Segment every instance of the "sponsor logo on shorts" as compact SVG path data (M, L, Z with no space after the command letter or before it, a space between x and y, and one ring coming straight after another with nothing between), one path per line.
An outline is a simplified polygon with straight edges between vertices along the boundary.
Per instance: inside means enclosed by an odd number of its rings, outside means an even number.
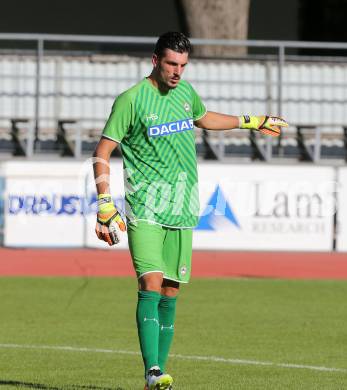
M150 137L154 137L165 136L190 130L194 129L194 125L192 117L188 119L180 120L181 121L170 122L148 127L148 136Z
M180 269L180 273L182 276L186 275L187 271L187 269L186 265L182 266Z

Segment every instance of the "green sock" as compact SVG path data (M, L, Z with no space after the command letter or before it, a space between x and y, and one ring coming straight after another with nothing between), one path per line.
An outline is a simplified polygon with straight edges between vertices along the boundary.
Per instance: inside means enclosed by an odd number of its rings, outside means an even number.
M177 297L168 297L162 295L159 304L158 312L159 312L159 326L160 331L159 336L159 354L158 356L159 366L164 373L165 371L165 366L167 361L170 348L173 339L174 333L174 327L176 307L176 301Z
M159 293L152 291L138 291L138 300L136 316L141 352L145 367L145 374L152 366L158 366L158 364L159 325L158 306L161 296Z

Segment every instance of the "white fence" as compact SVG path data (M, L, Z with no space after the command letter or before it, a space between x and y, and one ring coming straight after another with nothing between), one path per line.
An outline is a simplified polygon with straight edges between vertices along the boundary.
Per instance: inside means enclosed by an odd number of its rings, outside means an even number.
M150 58L146 59L108 56L103 58L83 57L77 58L46 56L41 64L40 93L40 104L39 111L41 128L55 128L58 119L76 119L82 128L101 127L109 114L114 98L120 93L150 73L151 67ZM269 113L278 114L278 62L267 60L243 60L233 61L191 60L184 77L192 83L209 109L233 114L248 113L256 114ZM294 124L330 125L330 131L334 131L334 126L346 125L345 113L347 105L347 63L325 63L293 62L286 62L283 68L282 95L282 114ZM0 117L3 126L9 126L9 118L22 118L35 119L36 85L36 58L25 56L4 56L0 57Z
M113 45L119 51L119 45L140 45L148 48L148 53L152 51L156 39L152 37L125 37L31 34L11 34L1 33L0 41L12 42L12 51L15 55L0 55L0 120L16 117L24 117L35 121L36 132L42 127L55 125L57 119L67 118L80 120L82 127L101 126L108 114L114 97L132 84L148 74L150 67L150 59L145 60L132 57L99 56L96 50L77 59L75 53L66 54L63 43L103 45ZM193 61L188 68L186 76L195 86L204 99L209 109L233 113L277 113L290 118L292 124L342 126L346 125L344 114L346 106L347 66L342 57L334 60L323 57L320 62L308 57L290 57L287 52L291 49L324 49L328 55L330 50L347 50L347 43L271 41L260 41L214 40L192 39L193 45L208 45L254 47L272 50L276 54L271 56L246 56L242 59ZM33 55L25 55L17 42L36 48ZM56 45L58 53L55 57L46 49L49 44Z

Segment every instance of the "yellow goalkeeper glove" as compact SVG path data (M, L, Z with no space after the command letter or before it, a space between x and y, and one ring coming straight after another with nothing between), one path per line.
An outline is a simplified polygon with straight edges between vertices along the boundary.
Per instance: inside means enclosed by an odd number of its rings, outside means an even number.
M126 225L118 211L114 205L110 194L98 194L98 209L96 227L95 229L97 237L101 240L105 241L111 246L115 244L119 243L119 231L126 231Z
M249 116L245 115L239 117L240 127L242 129L253 129L258 131L263 134L272 136L276 137L280 135L281 131L281 127L288 127L288 123L280 117L272 116Z

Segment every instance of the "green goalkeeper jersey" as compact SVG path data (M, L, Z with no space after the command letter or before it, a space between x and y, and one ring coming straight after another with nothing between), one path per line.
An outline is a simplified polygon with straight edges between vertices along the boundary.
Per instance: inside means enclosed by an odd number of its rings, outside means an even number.
M198 183L194 127L193 122L199 119L205 115L206 109L194 89L188 82L181 80L176 88L170 90L165 94L161 93L156 87L146 78L117 97L112 108L112 111L103 131L103 136L120 143L123 157L126 209L127 220L131 222L143 220L167 226L182 228L189 228L197 225L199 212Z

